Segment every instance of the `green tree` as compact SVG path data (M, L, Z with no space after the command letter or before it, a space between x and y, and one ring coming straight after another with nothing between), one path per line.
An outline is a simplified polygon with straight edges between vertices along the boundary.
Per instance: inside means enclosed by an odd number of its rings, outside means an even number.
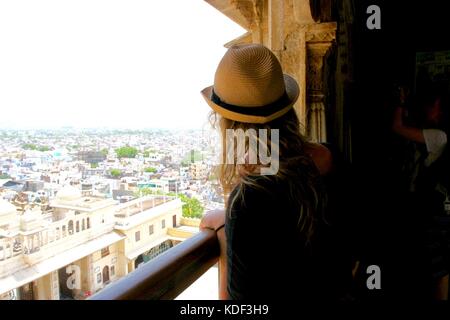
M27 143L25 144L23 144L22 147L23 149L28 150L37 150L38 148L35 144Z
M179 197L183 203L182 208L182 214L184 217L191 218L201 218L203 215L204 208L198 199L194 198L190 198L180 193Z
M49 151L51 150L51 148L47 146L42 146L38 147L38 150L42 152Z
M52 149L48 146L38 146L35 144L31 143L27 143L22 145L22 148L26 150L35 150L42 151L42 152L51 150Z
M181 167L188 167L189 166L189 162L187 160L183 160L181 163Z
M145 196L150 195L163 195L175 197L173 196L177 195L173 192L164 193L162 190L152 189L153 188L144 187L134 193L135 197Z
M118 169L111 169L110 172L111 176L115 177L115 178L119 177L122 173L122 171Z
M98 163L91 163L91 168L96 169L94 168L98 168Z
M107 156L109 152L110 151L106 148L103 148L100 152L105 156Z
M135 196L137 197L142 196L152 195L157 193L152 189L147 187L143 188L139 189L141 190L135 192Z
M118 157L121 158L135 158L138 152L138 151L136 148L128 146L124 146L115 150Z
M10 179L11 177L7 174L0 174L0 179Z
M148 158L150 155L151 154L155 153L155 150L151 149L147 149L149 150L145 150L143 154L144 157Z
M148 167L144 169L144 172L151 173L156 173L157 171L157 169L153 167Z

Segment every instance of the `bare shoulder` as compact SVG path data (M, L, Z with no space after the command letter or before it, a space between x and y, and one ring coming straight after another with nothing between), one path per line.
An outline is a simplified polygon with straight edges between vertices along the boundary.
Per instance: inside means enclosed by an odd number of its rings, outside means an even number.
M326 175L331 171L333 164L333 159L331 151L326 147L320 144L316 143L310 143L307 147L306 152L310 155L312 159L319 171L321 175Z

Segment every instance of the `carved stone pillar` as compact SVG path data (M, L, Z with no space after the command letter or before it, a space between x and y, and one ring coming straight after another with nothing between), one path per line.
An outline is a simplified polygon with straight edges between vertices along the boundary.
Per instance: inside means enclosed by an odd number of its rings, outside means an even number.
M306 34L306 62L307 66L306 81L307 92L306 103L307 131L308 135L313 141L320 142L327 142L325 99L326 98L325 85L326 79L324 73L324 65L326 61L327 52L330 48L335 37L335 26L332 25L324 30L317 31L313 30Z
M309 137L312 141L323 142L327 140L326 125L326 104L327 92L325 92L327 87L326 83L327 79L324 74L324 68L327 57L327 53L333 44L336 36L337 23L333 22L316 22L312 15L310 0L292 0L285 3L284 30L285 34L284 49L281 55L281 60L283 68L286 72L294 76L300 85L300 93L298 101L295 105L295 109L302 125L301 132Z
M331 47L335 38L336 23L327 23L315 24L304 25L294 25L288 31L286 39L284 43L286 48L282 53L281 60L283 68L286 72L294 76L297 80L300 86L300 95L295 107L302 126L302 133L308 135L312 141L319 142L325 142L327 138L326 133L326 79L324 72L324 68L327 57L327 53Z

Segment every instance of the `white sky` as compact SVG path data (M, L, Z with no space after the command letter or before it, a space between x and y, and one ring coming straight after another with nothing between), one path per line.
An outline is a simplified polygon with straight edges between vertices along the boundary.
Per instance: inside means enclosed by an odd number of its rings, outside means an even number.
M222 45L242 34L246 31L202 0L0 0L0 128L51 127L69 126L80 127L117 127L135 129L154 128L199 128L204 124L209 108L199 93L202 88L212 84L215 68L226 50Z

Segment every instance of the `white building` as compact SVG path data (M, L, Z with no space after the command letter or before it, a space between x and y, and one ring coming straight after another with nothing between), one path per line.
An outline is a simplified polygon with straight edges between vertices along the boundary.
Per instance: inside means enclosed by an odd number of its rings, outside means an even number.
M82 195L80 190L71 186L66 186L58 192L56 198L50 203L51 211L47 212L29 208L20 216L15 206L0 198L0 299L82 299L100 290L111 282L127 274L145 262L196 232L196 228L181 226L181 201L175 198L156 196L149 196L125 203L119 204L114 200L97 196Z

